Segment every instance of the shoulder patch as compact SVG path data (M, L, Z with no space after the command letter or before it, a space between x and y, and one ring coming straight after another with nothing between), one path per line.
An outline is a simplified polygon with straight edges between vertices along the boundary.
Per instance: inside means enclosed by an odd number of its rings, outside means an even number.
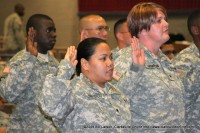
M113 72L113 76L112 77L116 80L118 81L121 77L122 75L118 70L114 69Z

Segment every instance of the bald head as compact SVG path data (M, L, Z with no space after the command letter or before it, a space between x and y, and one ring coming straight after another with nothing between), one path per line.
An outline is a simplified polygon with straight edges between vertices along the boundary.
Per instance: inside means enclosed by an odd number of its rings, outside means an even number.
M98 15L95 15L91 14L93 15L88 15L83 17L82 19L81 17L80 24L80 28L81 40L91 37L96 37L100 38L104 40L107 40L107 35L108 33L106 27L107 29L107 24L104 18ZM101 29L102 26L104 30L98 30Z
M98 22L96 23L103 21L105 22L104 18L98 15L86 15L88 16L84 16L80 21L80 29L82 30L83 29L87 29L91 27L90 25L94 23L94 22Z

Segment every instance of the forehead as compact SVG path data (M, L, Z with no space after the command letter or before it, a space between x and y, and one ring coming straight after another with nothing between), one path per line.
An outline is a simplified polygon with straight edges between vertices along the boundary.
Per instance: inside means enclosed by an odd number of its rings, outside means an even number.
M128 28L127 22L124 22L121 26L121 28Z
M55 25L53 21L48 19L43 19L40 21L40 25L42 29L43 27L45 29L51 27L55 27Z
M110 47L109 48L108 44L101 42L103 43L99 43L95 48L95 53L93 54L101 54L110 52L111 54Z
M157 17L166 17L164 13L160 10L157 10Z
M107 26L107 25L104 19L100 18L98 19L91 19L88 24L89 27L96 27L103 26Z

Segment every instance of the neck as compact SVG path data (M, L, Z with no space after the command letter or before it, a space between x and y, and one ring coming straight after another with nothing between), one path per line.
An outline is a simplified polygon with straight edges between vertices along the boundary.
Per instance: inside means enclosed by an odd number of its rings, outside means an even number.
M152 53L156 56L158 56L160 45L158 44L152 43L150 42L146 43L141 41L142 44Z
M83 70L82 73L93 83L102 88L106 87L105 86L105 82L96 81L95 78L96 80L96 76L94 79L93 75L92 75L88 72Z
M200 52L200 38L196 37L198 38L193 38L194 43L199 50Z

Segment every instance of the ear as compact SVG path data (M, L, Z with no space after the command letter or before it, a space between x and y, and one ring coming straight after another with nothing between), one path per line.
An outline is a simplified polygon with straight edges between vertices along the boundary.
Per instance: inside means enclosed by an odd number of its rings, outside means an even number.
M88 37L88 31L84 29L84 30L81 31L80 36L80 41L82 41Z
M88 71L89 69L89 63L86 59L82 58L81 57L80 63L81 61L81 67L84 71Z
M119 40L122 40L123 39L122 34L118 32L116 35Z
M146 36L147 34L147 30L143 29L141 32L140 31L138 35L141 35Z
M197 26L192 26L191 29L192 34L197 35L199 35L200 34Z

